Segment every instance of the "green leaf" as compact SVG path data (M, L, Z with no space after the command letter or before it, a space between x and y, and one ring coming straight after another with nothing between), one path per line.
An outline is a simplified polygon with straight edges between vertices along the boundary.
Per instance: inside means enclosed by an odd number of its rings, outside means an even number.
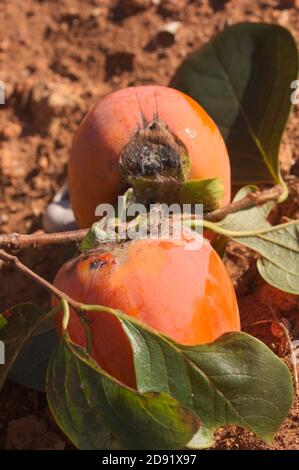
M106 232L104 232L101 228L100 222L95 222L91 227L86 235L81 242L79 246L79 249L81 253L88 251L94 248L104 241L106 237Z
M214 431L227 424L236 424L252 431L267 442L271 440L289 411L293 396L291 375L286 365L260 341L247 334L238 332L225 334L213 343L195 346L179 345L132 318L118 311L110 309L107 314L119 318L133 349L138 392L123 386L103 371L88 357L86 352L72 343L67 344L73 354L62 345L54 352L48 371L48 398L52 412L58 423L74 444L81 448L92 448L104 446L103 429L108 429L130 448L177 448L187 445L192 448L203 448L212 444ZM194 416L199 416L200 428L196 434ZM89 436L88 426L93 431ZM94 441L99 432L98 441Z
M8 322L4 315L2 314L0 314L0 330L4 328L6 325L7 327Z
M143 392L158 390L168 392L189 408L194 410L200 419L201 425L200 429L189 444L190 448L201 448L211 446L213 439L213 434L219 427L229 424L239 425L256 433L259 437L267 442L271 441L275 433L288 413L292 402L293 393L291 375L285 364L266 346L258 340L245 333L227 333L211 344L192 346L182 346L150 331L141 325L128 319L121 319L133 347L138 389Z
M260 206L255 206L251 208L242 210L228 215L220 222L217 225L227 230L236 231L244 231L257 230L262 229L270 225L267 220L267 218L271 210L274 208L275 202L270 201ZM238 201L242 199L248 195L248 193L260 190L256 186L250 185L244 187L240 189L232 201Z
M41 309L36 305L32 303L25 303L14 306L2 314L8 324L0 329L0 340L4 342L5 350L5 364L0 366L0 389L1 389L9 371L17 357L21 349L26 342L36 330L39 326L42 315L43 315Z
M57 347L52 356L49 364L47 380L47 392L49 404L53 415L60 427L76 446L81 449L111 449L111 432L128 447L134 449L176 449L185 446L197 430L199 425L198 419L180 403L176 399L165 393L150 392L142 394L123 385L104 372L86 353L83 349L70 342L66 345L62 343Z
M18 356L10 370L8 376L9 379L17 383L39 391L45 392L46 372L49 359L52 352L58 343L58 336L53 325L52 330L40 332L39 330L34 334L30 338L22 348Z
M227 28L212 39L199 50L190 55L179 68L171 83L172 86L190 95L203 106L219 127L226 142L231 160L233 183L239 185L262 182L281 182L278 155L281 138L291 108L290 93L290 83L298 77L298 53L294 39L288 30L278 25L258 23L240 23Z
M274 203L270 202L262 206L253 208L228 215L224 220L217 225L223 229L236 232L248 231L253 230L255 233L251 236L234 236L233 238L240 243L256 251L262 256L257 263L258 270L265 281L279 289L292 294L299 294L299 220L295 220L284 224L273 226L267 221L267 217ZM238 194L235 200L243 197L252 189L248 188L243 188Z
M211 211L217 209L219 206L219 202L223 194L223 187L222 183L219 178L209 178L205 179L199 179L189 180L181 184L179 190L178 200L180 204L203 204L204 208L204 211Z
M299 221L295 221L272 228L268 231L253 237L234 237L237 241L256 251L262 256L257 263L258 270L265 281L277 288L286 292L297 295L299 294Z
M165 178L161 177L158 181L150 178L135 178L130 177L129 182L134 189L135 200L142 204L146 204L156 202L170 204L176 203L181 205L184 204L204 204L204 211L210 211L219 207L219 202L223 194L223 185L219 177L202 179L195 179L183 181L178 181L173 178Z

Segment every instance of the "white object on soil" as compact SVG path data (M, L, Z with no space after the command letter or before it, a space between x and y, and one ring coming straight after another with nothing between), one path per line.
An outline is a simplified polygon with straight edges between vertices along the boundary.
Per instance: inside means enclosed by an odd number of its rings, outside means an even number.
M42 220L43 227L46 232L57 232L73 230L77 228L72 208L71 209L67 184L65 184L56 194L52 202L48 206Z

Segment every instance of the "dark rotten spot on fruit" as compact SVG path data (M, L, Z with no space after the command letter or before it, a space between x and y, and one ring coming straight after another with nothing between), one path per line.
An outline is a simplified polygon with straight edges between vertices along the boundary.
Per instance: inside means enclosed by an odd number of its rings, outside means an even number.
M93 260L92 260L89 266L90 270L94 270L103 266L107 264L107 260L99 259L95 259Z

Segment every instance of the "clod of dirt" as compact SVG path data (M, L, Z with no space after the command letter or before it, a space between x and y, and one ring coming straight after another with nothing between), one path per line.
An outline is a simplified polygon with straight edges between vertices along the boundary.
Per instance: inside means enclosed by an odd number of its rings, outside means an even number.
M8 215L4 213L2 214L1 212L0 217L0 226L7 223L9 219ZM1 266L0 264L0 268L1 270Z
M166 24L162 26L156 37L157 46L158 45L159 45L163 47L168 47L172 45L175 42L176 34L179 29L181 25L181 22L177 21L173 21L173 22L166 23Z
M0 51L3 52L8 50L10 45L10 40L8 38L4 38L0 43Z
M185 0L161 0L158 5L158 13L165 17L177 18L180 16L180 12L184 11L185 6L186 2Z
M6 450L20 450L24 449L31 450L62 450L65 448L65 444L55 432L48 430L47 425L45 421L33 415L30 415L8 422L6 441Z
M66 111L73 109L76 105L76 101L68 86L61 84L58 86L54 84L42 83L38 83L31 89L30 109L34 118L36 125L40 131L48 131L53 118L60 116Z
M0 128L0 139L7 140L17 138L21 135L22 131L22 127L18 122L14 122L8 121Z
M214 11L216 11L223 10L225 8L225 4L229 1L227 0L209 0L209 2Z
M118 0L115 7L114 6L113 13L114 19L117 21L122 19L123 18L130 16L147 9L152 5L152 0Z
M145 49L148 53L154 51L159 48L165 48L169 47L173 45L176 39L176 35L181 25L181 21L172 21L161 26L156 35L145 47Z
M15 150L14 145L1 149L0 162L0 173L2 173L2 176L5 177L7 181L11 181L15 178L24 178L25 174L25 169L20 163L20 157Z
M105 78L107 81L115 75L119 75L126 71L132 71L134 67L134 55L133 53L122 51L124 52L117 52L106 56L105 74Z

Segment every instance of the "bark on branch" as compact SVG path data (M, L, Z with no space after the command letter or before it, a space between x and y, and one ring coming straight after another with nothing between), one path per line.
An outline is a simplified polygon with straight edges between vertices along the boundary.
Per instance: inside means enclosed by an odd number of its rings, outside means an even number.
M86 235L89 229L81 229L67 232L60 232L48 234L31 234L27 235L15 233L0 235L0 247L8 250L15 251L30 247L39 248L43 246L50 245L69 244L75 242L80 242ZM278 185L269 189L249 193L243 198L238 201L233 202L222 208L217 209L204 215L204 219L211 222L218 222L222 220L228 215L243 210L262 205L270 201L276 201L281 194L282 188Z

